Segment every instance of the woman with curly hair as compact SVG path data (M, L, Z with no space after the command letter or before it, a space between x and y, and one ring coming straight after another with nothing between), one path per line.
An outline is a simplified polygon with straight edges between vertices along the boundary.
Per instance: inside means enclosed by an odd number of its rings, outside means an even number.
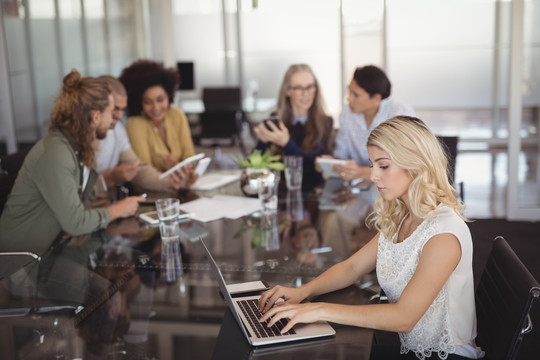
M68 235L79 235L89 233L106 227L108 223L118 218L134 215L138 208L138 203L143 197L129 197L105 208L89 209L91 194L98 176L95 169L97 140L105 137L111 123L114 104L111 89L105 81L90 77L83 77L75 70L64 77L63 86L51 112L49 134L31 149L24 161L0 219L0 251L31 251L41 255L57 241Z
M476 359L483 356L483 352L475 345L476 329L476 317L472 265L472 238L462 213L462 204L456 200L456 191L448 182L446 156L438 140L420 119L399 115L378 125L369 136L367 145L371 167L371 178L380 194L370 221L378 231L371 241L346 260L333 266L314 280L298 288L275 287L262 294L258 305L265 314L260 321L270 320L269 326L283 318L289 319L285 332L298 323L310 323L318 320L395 332L399 334L401 345L385 347L374 345L371 352L373 359L427 358L432 359ZM305 298L340 289L353 284L363 275L375 270L378 281L388 298L388 304L346 305L323 303L301 303ZM275 304L281 298L286 301Z
M309 192L322 183L323 179L320 173L315 170L315 158L326 153L333 128L333 120L325 113L324 104L318 81L309 65L303 64L294 64L289 67L282 82L278 99L277 111L274 115L280 121L277 125L268 120L254 128L259 141L256 148L263 150L271 146L273 153L280 153L286 155L295 155L303 157L303 169L302 188L303 192Z
M170 106L174 101L174 95L180 81L178 71L174 68L165 68L162 63L146 60L138 60L123 70L119 78L127 90L128 96L128 118L126 129L133 149L141 161L152 166L162 173L183 160L195 154L188 121L184 113L180 109ZM187 187L198 178L190 166L186 166L175 172Z

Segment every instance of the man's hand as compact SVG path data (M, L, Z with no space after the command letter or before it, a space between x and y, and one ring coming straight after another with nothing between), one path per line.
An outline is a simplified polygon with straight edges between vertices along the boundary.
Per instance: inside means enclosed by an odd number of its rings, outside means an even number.
M145 201L145 197L141 196L130 196L115 203L107 207L106 208L111 215L109 222L111 222L119 218L125 218L134 215L137 211L139 206L139 202Z
M120 185L130 181L137 175L138 170L139 166L139 161L127 164L123 163L118 165L112 169L103 173L104 178L107 186L111 186Z

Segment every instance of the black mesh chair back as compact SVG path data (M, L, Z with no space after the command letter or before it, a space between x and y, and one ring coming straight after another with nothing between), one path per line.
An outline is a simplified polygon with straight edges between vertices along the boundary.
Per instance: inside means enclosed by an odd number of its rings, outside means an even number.
M524 335L531 331L533 326L529 313L534 301L540 299L540 288L539 284L520 260L503 237L497 237L494 242L476 291L477 328L478 332L477 343L486 353L486 359L493 360L503 359L508 360L515 359Z
M455 179L455 170L456 164L457 152L458 136L436 136L441 143L446 152L448 160L448 178L450 183L454 185Z
M241 147L242 153L245 153L245 147L241 136L242 124L246 120L242 105L242 97L240 87L207 87L203 89L203 100L205 111L199 115L200 125L200 133L198 139L199 145L209 145L215 147L221 145L233 145L237 144Z
M1 215L9 194L11 191L14 184L19 171L29 150L23 150L7 155L3 156L0 160L0 215Z
M242 111L242 99L240 87L205 87L203 90L203 100L205 111L212 112L233 111L231 112Z
M459 137L455 136L437 136L447 155L448 162L448 166L447 173L449 182L458 189L458 194L462 201L464 201L464 186L462 181L456 184L455 177L456 163L458 151L458 147Z

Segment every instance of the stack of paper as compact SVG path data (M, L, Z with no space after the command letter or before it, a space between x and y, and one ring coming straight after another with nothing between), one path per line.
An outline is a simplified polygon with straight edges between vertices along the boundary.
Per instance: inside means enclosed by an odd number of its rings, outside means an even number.
M236 219L261 210L261 203L259 199L239 196L221 195L222 194L209 198L202 198L189 202L181 204L179 208L183 211L194 214L192 218L202 222L207 222L223 218Z
M239 180L241 175L240 173L234 174L210 173L202 176L191 186L191 189L196 190L202 191L206 191L213 190L226 185L235 181Z

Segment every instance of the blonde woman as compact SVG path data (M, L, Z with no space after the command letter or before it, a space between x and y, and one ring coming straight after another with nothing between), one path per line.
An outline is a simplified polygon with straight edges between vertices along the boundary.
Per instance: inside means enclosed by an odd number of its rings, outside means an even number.
M398 116L380 124L369 136L367 145L371 167L371 178L380 193L370 220L379 232L371 241L348 259L334 266L312 281L299 288L274 287L261 296L259 307L265 314L261 320L271 319L270 325L282 318L291 319L283 331L287 331L297 323L310 323L318 320L395 332L399 333L402 348L384 348L384 352L375 345L372 350L372 358L397 359L406 358L453 359L480 358L484 353L475 345L476 319L472 265L472 239L462 213L462 205L457 201L455 189L449 184L446 172L447 160L439 142L422 121L414 117ZM376 269L379 283L389 299L389 304L364 305L354 306L324 303L299 303L306 298L340 289L353 284L363 275ZM274 306L279 297L285 301Z

